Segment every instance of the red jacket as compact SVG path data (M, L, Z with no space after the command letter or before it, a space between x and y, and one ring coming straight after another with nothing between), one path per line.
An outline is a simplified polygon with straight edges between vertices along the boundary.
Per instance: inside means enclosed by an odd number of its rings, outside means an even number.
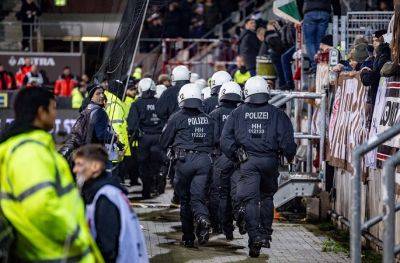
M55 95L61 96L65 96L67 97L71 96L72 91L77 84L77 81L72 77L74 76L66 76L62 75L55 83L54 90Z
M19 70L16 74L15 76L16 84L17 88L19 88L23 86L23 81L25 77L26 74L31 71L31 67L33 66L28 66L22 65Z
M1 72L0 73L0 90L7 90L12 89L12 78L10 74L5 71Z

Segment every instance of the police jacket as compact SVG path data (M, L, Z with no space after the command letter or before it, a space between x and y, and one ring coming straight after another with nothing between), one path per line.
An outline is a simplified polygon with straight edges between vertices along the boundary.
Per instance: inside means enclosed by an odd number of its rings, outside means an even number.
M174 86L171 87L166 90L161 96L158 100L156 104L156 110L157 116L161 119L166 122L172 114L179 110L179 108L177 100L179 92L182 86L189 83L189 81L177 81Z
M210 113L210 115L213 119L215 121L215 125L216 143L219 144L219 142L224 125L228 117L233 110L237 107L237 103L235 102L221 102L219 106L214 110Z
M213 119L208 115L198 109L188 109L184 108L172 115L163 130L160 140L162 147L165 149L172 146L175 150L176 148L180 149L206 152L211 152L215 141L215 132Z
M64 261L79 262L104 262L91 235L85 217L84 206L71 174L67 163L63 157L57 153L54 142L50 134L42 130L33 128L18 132L12 131L3 137L0 144L0 204L2 212L13 227L16 235L13 252L17 258L15 262L60 262Z
M204 112L208 114L215 110L218 105L218 95L212 95L212 96L204 100L203 103Z
M260 157L270 157L277 158L281 152L291 162L296 152L296 145L294 141L293 127L289 118L283 111L267 103L263 104L246 104L241 105L231 113L227 120L223 129L220 141L222 151L230 160L235 160L235 154L239 147L243 147L248 154Z
M137 134L139 130L146 134L161 134L163 126L162 121L158 117L155 110L155 106L157 102L157 98L153 97L155 96L144 93L136 102L132 103L129 113L128 118L128 128L129 134Z

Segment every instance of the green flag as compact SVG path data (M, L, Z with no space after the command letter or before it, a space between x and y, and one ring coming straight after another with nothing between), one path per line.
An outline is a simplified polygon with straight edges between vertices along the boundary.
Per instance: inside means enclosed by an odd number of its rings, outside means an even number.
M301 19L301 18L296 1L297 0L275 0L273 4L273 13L279 17L292 22L295 23L300 23Z

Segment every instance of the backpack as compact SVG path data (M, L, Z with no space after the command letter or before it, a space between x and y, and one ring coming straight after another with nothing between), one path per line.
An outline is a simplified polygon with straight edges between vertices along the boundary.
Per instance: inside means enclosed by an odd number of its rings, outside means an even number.
M97 105L93 107L89 106L84 109L80 114L73 127L72 128L71 133L64 145L60 150L60 152L67 160L71 165L72 161L72 152L76 149L86 144L90 143L92 139L93 129L92 121L94 113L101 107Z

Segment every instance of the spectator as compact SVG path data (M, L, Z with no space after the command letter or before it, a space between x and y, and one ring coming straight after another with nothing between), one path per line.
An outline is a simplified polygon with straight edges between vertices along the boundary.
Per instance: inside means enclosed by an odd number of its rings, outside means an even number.
M90 144L79 148L74 155L74 166L73 170L77 177L78 185L81 185L83 198L86 205L86 216L87 220L90 224L92 234L104 258L105 262L115 262L119 263L130 262L135 262L144 263L148 261L146 246L141 228L137 217L130 206L126 191L120 184L116 178L109 175L106 171L106 165L108 160L108 156L106 150L102 146Z
M33 27L33 22L34 24L36 18L41 15L41 12L37 5L35 4L34 0L23 0L22 5L20 10L16 15L17 19L21 21L22 23L22 30L23 38L21 43L22 45L22 50L25 51L29 51L30 49L30 39L32 35Z
M16 80L16 84L17 88L18 88L22 87L24 79L26 74L31 71L32 64L31 63L31 59L29 58L25 58L24 61L24 65L21 66L15 76Z
M73 109L77 109L81 108L82 105L84 100L87 96L87 86L88 84L84 81L82 80L79 84L79 86L73 89L71 94L72 98L71 103L72 101L72 107Z
M275 68L275 70L278 76L279 87L283 87L285 84L285 77L281 62L281 57L285 50L285 46L282 41L281 36L278 30L279 25L277 21L269 21L267 25L267 30L265 33L265 37L259 36L259 38L264 40L262 43L259 53L259 55L264 56L268 56L270 57Z
M0 65L0 90L9 90L13 88L13 79L11 75L6 71L5 70L3 65L1 63Z
M58 79L55 83L54 87L54 91L55 95L68 97L71 96L71 93L74 88L77 84L77 82L71 72L70 68L67 66L63 68L63 73Z
M147 37L150 38L162 38L163 36L163 27L161 18L159 14L157 13L152 14L147 20L148 24L149 23L147 31ZM155 41L153 42L149 42L148 45L149 50L151 50L159 44L159 41Z
M172 2L168 4L168 12L166 12L164 20L165 28L165 37L173 38L182 37L181 27L181 23L183 19L183 15L179 7L179 4L175 1Z
M361 75L360 75L362 83L366 86L370 86L368 97L368 101L373 105L375 104L375 100L380 78L380 72L384 64L391 60L391 51L388 43L382 43L374 49L374 58L372 68L368 67L361 68Z
M104 145L111 142L114 132L109 124L110 121L104 108L105 106L105 98L103 86L92 85L87 88L88 94L87 99L89 103L84 102L80 110L81 112L67 140L64 145L60 150L63 156L71 163L72 159L72 152L82 146L91 143L95 143Z
M296 49L296 31L293 23L287 22L281 29L281 38L283 43L287 49L282 55L281 58L282 69L284 74L284 81L285 83L283 87L279 87L283 90L290 90L294 89L294 85L292 68L291 64L294 53Z
M378 2L378 10L380 11L387 12L385 11L389 11L393 10L389 7L389 4L387 0L382 0Z
M40 87L42 86L44 82L42 74L39 71L37 66L32 64L31 71L26 74L23 81L23 85L30 88L35 87Z
M311 61L311 71L315 73L316 65L314 61L314 57L318 50L322 37L325 35L331 15L332 7L334 15L340 16L341 12L339 0L306 0L302 1L299 1L299 5L304 15L303 23L302 23L304 35L304 40L307 52L307 54Z
M256 57L259 51L260 47L260 41L257 36L255 31L256 27L255 21L251 19L247 19L245 22L244 29L241 33L239 40L238 54L242 56L244 59L246 67L250 72L253 77L256 73Z
M220 12L218 7L214 0L205 0L204 8L205 26L206 31L210 31L211 30L219 23L220 19Z
M199 4L195 7L193 19L192 17L191 21L190 32L190 37L193 38L200 38L206 33L205 26L204 9L203 5Z
M244 62L244 58L240 55L239 54L236 58L236 65L237 69L233 72L232 77L233 75L233 80L237 83L242 87L243 87L246 81L251 77L251 73L250 72L246 67Z
M388 78L392 81L400 81L400 4L395 4L394 8L395 12L390 24L394 27L389 26L389 33L392 32L391 51L392 62L385 63L381 70L381 75Z
M158 84L163 85L165 85L168 89L171 85L171 81L170 77L166 74L160 74L158 78Z

